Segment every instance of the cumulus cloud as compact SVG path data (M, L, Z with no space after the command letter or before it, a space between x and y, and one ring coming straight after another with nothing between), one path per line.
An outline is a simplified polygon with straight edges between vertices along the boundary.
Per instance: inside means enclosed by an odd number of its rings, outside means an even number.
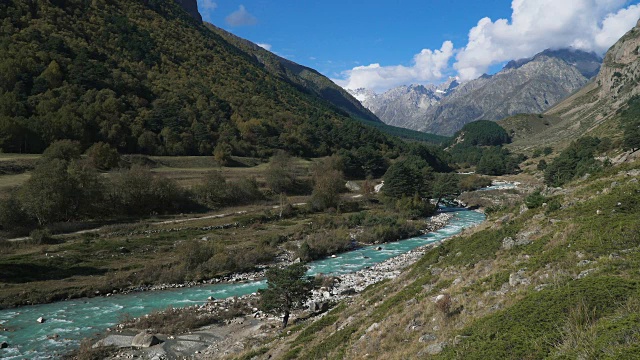
M572 48L604 54L606 50L635 25L640 17L640 4L630 5L628 0L511 0L512 13L509 19L497 19L483 18L468 32L468 42L464 47L455 49L450 41L445 42L440 50L425 49L414 57L412 66L382 66L378 64L358 67L342 72L342 78L333 81L346 88L353 89L361 87L382 91L399 85L440 81L444 76L455 74L463 81L475 79L485 73L493 66L507 61L530 57L546 49Z
M271 44L263 43L258 43L255 45L257 45L262 48L268 51L271 51L272 47L272 45Z
M217 4L217 3L212 0L198 0L198 3L199 9L206 11L212 11L216 9L218 5Z
M430 82L438 80L444 76L443 73L449 66L449 62L455 52L452 41L445 41L440 50L435 50L423 49L421 52L414 56L412 66L405 66L401 65L393 66L382 66L379 64L373 64L366 66L359 66L342 73L343 79L334 80L340 85L349 89L366 88L379 91L404 84L415 82Z
M634 26L640 16L640 6L634 5L620 10L628 1L622 0L512 0L512 19L500 19L493 21L488 18L481 19L475 27L470 30L468 43L457 55L454 67L464 81L476 78L488 70L490 66L506 61L528 57L548 48L559 48L570 47L582 50L603 53L618 39Z
M228 25L236 27L243 26L249 26L256 25L258 21L256 17L247 11L244 5L240 5L239 9L227 16L225 20Z

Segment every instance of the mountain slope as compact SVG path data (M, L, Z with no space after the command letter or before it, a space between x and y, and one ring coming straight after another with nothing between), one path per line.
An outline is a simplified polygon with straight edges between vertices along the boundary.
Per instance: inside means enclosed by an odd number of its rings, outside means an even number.
M369 121L380 122L378 118L345 90L334 83L329 79L315 70L301 65L276 55L249 41L238 37L212 24L207 23L206 26L227 41L256 59L256 61L263 65L266 70L298 87L299 89L313 94L331 103L355 118Z
M105 2L54 2L39 0L27 3L14 0L0 3L0 17L7 19L0 47L0 149L9 152L40 152L56 139L68 138L80 141L85 148L96 142L109 142L121 151L165 155L211 155L215 146L239 156L267 156L277 147L298 155L323 156L336 149L370 143L374 146L392 141L376 130L365 128L353 121L345 111L288 79L267 70L257 59L208 29L174 2L155 1L135 2L120 0ZM188 7L194 3L185 1L181 4Z
M520 113L541 113L553 106L583 86L598 73L602 61L596 54L564 49L562 50L546 50L531 58L509 62L502 70L493 76L485 75L475 80L460 84L452 79L439 86L405 86L396 88L379 95L362 89L352 91L363 103L386 123L412 129L445 135L450 135L469 122L482 119L489 120L497 120Z
M521 113L539 113L543 112L586 84L600 61L597 55L563 50L561 51L545 51L528 60L509 63L503 70L492 76L485 76L460 86L427 114L424 122L415 124L420 130L443 134L450 134L466 123L479 119L494 120Z
M621 133L617 115L618 111L626 106L627 102L634 96L640 94L640 56L637 49L640 45L640 21L638 25L613 45L606 55L601 69L597 77L581 89L546 112L543 117L555 119L553 125L531 134L515 142L511 147L525 149L545 145L560 147L566 146L569 140L584 135L591 135L615 137Z
M453 78L448 81L439 85L417 85L401 86L390 90L382 94L377 94L371 91L364 89L350 90L351 94L355 96L363 103L363 105L372 111L382 120L387 124L400 127L411 128L411 124L420 122L426 115L430 108L437 105L440 101L454 90L460 84Z

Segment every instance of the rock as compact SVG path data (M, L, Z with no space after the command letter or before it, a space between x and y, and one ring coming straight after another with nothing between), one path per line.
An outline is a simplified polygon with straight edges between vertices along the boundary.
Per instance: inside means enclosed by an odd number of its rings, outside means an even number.
M301 258L297 257L299 258L297 258L292 262L295 264L299 263L301 262Z
M507 237L502 240L502 248L506 250L508 250L512 249L515 245L515 240L511 237Z
M347 296L351 296L356 294L357 293L355 289L353 288L348 288L341 292L340 295Z
M377 251L381 251L384 249L381 247L377 247L376 249Z
M328 311L329 307L329 303L327 302L312 302L309 307L309 310L313 312L324 312Z
M589 275L597 270L596 268L592 268L581 272L577 277L577 279L581 279Z
M468 336L457 335L454 339L454 345L458 345L464 342L464 340L470 337Z
M46 319L44 317L40 317L36 320L38 323L42 323L46 322Z
M155 335L149 334L145 332L142 332L135 336L132 341L131 346L136 347L147 348L161 343L161 342Z
M365 330L365 333L369 333L378 329L379 329L380 326L379 323L373 323L370 327Z
M597 215L601 215L603 212L601 210L597 210L596 213Z
M446 345L446 343L438 343L427 346L427 348L423 350L418 353L418 357L422 358L426 355L436 355L441 353L444 349Z
M528 207L524 204L522 205L521 205L519 213L521 215L528 211Z
M510 274L509 279L509 285L513 287L520 285L530 285L530 281L527 277L523 276L525 275L525 271L526 270L522 269L515 273Z
M0 343L0 349L5 349L9 347L9 344L5 341L4 341Z
M582 267L586 266L592 262L589 260L581 260L577 265L578 267Z
M133 336L115 335L109 335L109 336L99 341L92 346L94 348L100 347L113 346L119 348L127 348L131 346L133 340Z
M348 181L345 185L345 186L349 191L353 192L357 192L361 191L361 187L356 183L352 181Z
M435 335L431 334L425 334L421 336L418 341L422 343L432 342L433 341L437 339L437 338Z

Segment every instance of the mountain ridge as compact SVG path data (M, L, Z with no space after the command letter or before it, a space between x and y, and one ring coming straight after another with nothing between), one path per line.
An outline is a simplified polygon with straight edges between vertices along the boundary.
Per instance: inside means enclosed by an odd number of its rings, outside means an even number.
M541 113L553 106L583 86L598 72L602 59L595 54L571 49L548 50L529 58L511 61L499 72L493 75L484 75L479 78L456 86L448 92L425 98L428 102L424 102L422 108L409 100L411 96L398 96L406 86L390 90L380 95L367 95L363 102L385 122L404 127L444 135L451 135L465 124L475 120L485 119L497 121L505 117L521 113ZM367 90L360 89L357 93L362 94ZM440 86L451 84L450 80ZM418 94L414 96L425 96Z

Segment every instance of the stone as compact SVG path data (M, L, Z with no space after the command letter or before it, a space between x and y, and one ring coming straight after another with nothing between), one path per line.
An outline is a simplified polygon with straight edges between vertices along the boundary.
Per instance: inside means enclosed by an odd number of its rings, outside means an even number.
M515 286L522 285L528 285L530 284L530 280L523 275L525 275L525 271L526 270L522 269L515 273L510 274L509 279L509 285L513 287Z
M379 329L380 326L379 323L373 323L370 327L365 330L365 333L369 333L378 329Z
M508 250L512 249L515 245L515 240L511 237L505 237L502 241L502 248L506 250Z
M340 295L347 296L351 296L356 294L358 292L353 288L348 288L341 292Z
M428 333L421 336L418 340L418 341L422 343L426 343L431 342L437 339L437 338L435 335L431 334Z
M427 348L418 353L418 357L423 357L426 355L435 355L439 354L443 351L446 344L444 343L438 343L427 346Z
M38 323L42 323L46 322L46 319L44 317L40 317L36 320Z
M133 336L115 335L109 335L109 336L95 343L92 347L95 348L101 347L112 346L119 348L127 348L131 346L133 340Z
M4 341L0 343L0 349L5 349L9 347L9 344L5 341Z
M349 191L353 192L357 192L361 191L361 187L356 183L352 181L348 181L345 185L345 186Z
M131 346L135 347L148 348L152 346L160 344L161 342L156 336L145 332L141 332L133 338L131 345Z

